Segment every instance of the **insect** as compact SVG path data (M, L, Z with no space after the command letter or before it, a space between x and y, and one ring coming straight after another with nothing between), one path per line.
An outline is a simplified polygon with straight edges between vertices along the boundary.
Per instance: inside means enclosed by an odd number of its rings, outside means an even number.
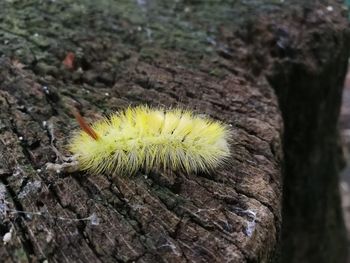
M188 173L193 172L208 171L224 163L230 155L229 143L230 137L230 131L227 125L207 117L197 116L189 110L175 109L151 108L147 106L139 106L128 108L90 125L77 113L76 117L82 129L75 133L69 144L69 150L76 156L80 170L86 170L92 173L113 173L131 175L142 169L149 171L155 169L164 169L181 170Z

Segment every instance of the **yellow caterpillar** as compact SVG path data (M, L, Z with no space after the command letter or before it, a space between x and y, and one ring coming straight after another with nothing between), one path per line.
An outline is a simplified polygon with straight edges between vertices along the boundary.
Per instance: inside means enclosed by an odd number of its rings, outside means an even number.
M70 151L77 156L80 169L95 173L108 173L133 174L142 169L149 171L154 168L163 169L181 170L187 172L208 171L221 164L230 156L229 144L230 134L228 126L220 122L205 117L195 116L192 112L179 109L166 110L159 108L152 109L147 106L140 106L132 108L128 108L122 112L116 113L90 126L84 120L78 113L76 117L82 129L74 135L69 144Z

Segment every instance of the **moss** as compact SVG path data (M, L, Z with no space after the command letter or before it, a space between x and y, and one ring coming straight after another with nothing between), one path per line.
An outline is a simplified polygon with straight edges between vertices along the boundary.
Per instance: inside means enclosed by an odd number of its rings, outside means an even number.
M209 74L217 77L223 77L225 74L223 71L217 68L215 68L209 72Z
M97 41L107 39L113 40L113 44L118 43L123 45L123 52L128 49L137 50L147 49L149 56L155 55L160 48L180 51L188 56L192 66L195 66L205 53L215 56L216 45L220 45L215 38L219 31L222 23L236 28L243 16L254 15L253 8L260 2L252 1L247 3L231 0L205 1L163 1L159 0L151 1L113 1L105 0L99 1L83 0L45 1L41 3L39 9L35 0L24 2L20 1L1 1L0 6L1 10L8 10L7 14L3 19L1 28L4 33L9 35L12 47L15 41L18 45L16 54L11 54L13 49L4 43L0 43L0 50L7 55L14 55L22 61L32 64L40 53L45 55L40 57L49 65L58 64L67 50L60 50L62 46L70 50L76 51L81 41L87 41L93 36ZM281 5L272 0L268 4L264 3L267 10L277 8ZM142 53L144 57L148 58L148 54ZM44 50L51 50L45 54Z
M29 262L28 258L24 249L23 248L23 247L16 249L13 254L15 261L16 262L20 263Z

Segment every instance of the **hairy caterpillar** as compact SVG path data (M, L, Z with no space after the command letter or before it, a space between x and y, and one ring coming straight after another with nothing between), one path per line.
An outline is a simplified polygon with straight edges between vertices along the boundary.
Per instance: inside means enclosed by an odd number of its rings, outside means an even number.
M230 137L229 128L224 124L206 117L196 116L191 112L178 109L165 110L160 108L153 109L146 106L131 107L121 112L113 114L109 117L97 122L90 127L80 115L76 116L82 129L74 135L69 144L70 151L78 157L79 169L95 173L106 172L110 173L133 174L140 169L150 170L154 168L180 170L187 172L207 171L216 167L224 162L230 154L228 142Z

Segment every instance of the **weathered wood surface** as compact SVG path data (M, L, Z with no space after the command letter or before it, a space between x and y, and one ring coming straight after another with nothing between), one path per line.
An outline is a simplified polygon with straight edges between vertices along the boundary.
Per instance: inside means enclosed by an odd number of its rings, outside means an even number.
M0 232L2 236L11 231L12 239L0 249L0 258L7 262L29 261L74 262L265 262L272 261L278 249L281 226L282 121L280 107L286 122L285 149L287 206L295 197L303 203L306 193L293 188L293 184L300 188L307 186L307 171L313 171L310 184L336 174L336 157L330 160L324 178L318 177L324 157L319 149L331 154L335 148L335 124L343 76L347 58L348 30L340 5L332 4L333 11L327 11L327 2L306 7L298 2L281 4L274 1L242 3L238 1L191 2L183 1L95 1L32 1L1 1L0 49L3 55L0 61L0 177L1 218ZM61 162L55 147L62 155L69 155L65 148L70 132L78 126L70 112L73 107L78 107L87 119L94 120L124 107L142 103L190 108L231 124L233 133L232 158L230 164L209 175L140 173L134 177L117 177L113 180L104 175L92 176L84 173L60 174L44 171L45 162ZM338 199L331 200L331 208L324 207L313 217L314 208L296 211L300 203L285 212L286 231L294 236L285 235L286 245L282 248L287 262L297 262L322 251L326 260L337 255L341 261L346 256L342 248L341 222ZM317 225L310 235L305 235L306 225L320 222L337 224L332 234L325 225ZM304 133L314 128L314 121L327 121L327 135L320 129L305 138ZM74 68L69 70L61 63L69 51L75 53ZM308 99L314 103L313 110L299 123L292 122L308 112ZM327 185L333 191L314 196L329 201L336 187ZM299 253L298 242L309 245ZM314 242L321 238L322 245L318 251ZM305 156L297 155L305 142ZM308 160L316 150L318 160ZM317 194L317 183L309 194ZM280 108L273 87L279 96ZM299 109L299 100L305 105ZM311 161L313 169L308 170ZM310 148L319 145L320 149Z

